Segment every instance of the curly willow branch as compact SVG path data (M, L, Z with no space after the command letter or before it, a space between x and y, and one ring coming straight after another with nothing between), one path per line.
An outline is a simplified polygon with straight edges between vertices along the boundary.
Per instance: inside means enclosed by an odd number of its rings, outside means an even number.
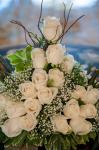
M66 6L64 2L63 1L64 11L64 23L62 33L58 39L59 41L59 38L61 43L64 36L64 33L66 29L69 19L71 11L73 4L73 2L71 5L69 9L69 11L67 17L66 16Z
M34 45L38 45L37 44L33 39L31 35L31 32L28 31L24 25L20 22L15 20L11 20L10 22L14 24L16 24L23 28L25 35L25 39L28 45L32 45L30 44L29 43L27 39L27 33L29 37Z
M44 36L41 30L40 25L42 16L43 4L43 0L41 2L40 14L38 22L38 28L42 36L44 37Z
M86 15L83 15L78 18L69 26L67 30L66 29L69 19L71 11L73 4L74 3L71 4L67 17L66 16L66 7L65 3L63 3L64 9L64 23L65 21L63 28L62 33L59 37L56 42L57 42L59 39L61 43L62 42L64 35L76 24L79 20L85 16Z

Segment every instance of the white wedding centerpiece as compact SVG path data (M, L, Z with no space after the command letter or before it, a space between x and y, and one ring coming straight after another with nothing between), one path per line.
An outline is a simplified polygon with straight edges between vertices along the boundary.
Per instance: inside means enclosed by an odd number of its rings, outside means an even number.
M99 109L98 105L99 95L99 83L96 79L96 74L89 77L89 75L84 73L86 72L81 65L75 60L73 56L67 53L65 47L61 43L62 39L69 29L66 24L62 25L59 19L55 17L46 17L42 24L42 31L40 27L41 15L40 16L38 26L42 37L39 37L35 34L28 31L20 22L12 20L11 22L19 25L24 28L25 34L25 38L27 34L31 38L32 44L28 42L28 46L25 48L7 56L7 58L10 62L10 66L15 69L10 69L7 64L4 63L4 59L2 57L2 62L0 68L0 78L1 82L0 87L1 92L0 93L0 140L4 143L5 147L9 146L15 147L26 144L33 145L38 147L44 145L47 150L67 150L74 149L80 144L84 144L91 139L95 139L98 133L99 119ZM84 16L80 16L75 22L76 23L79 19ZM64 16L64 21L66 21L66 16ZM41 6L42 9L42 3ZM64 11L65 14L65 8Z

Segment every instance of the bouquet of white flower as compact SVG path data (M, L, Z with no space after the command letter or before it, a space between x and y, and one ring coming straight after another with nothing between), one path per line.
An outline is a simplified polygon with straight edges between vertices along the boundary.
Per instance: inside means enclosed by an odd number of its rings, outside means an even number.
M10 60L11 67L7 64L3 58L1 58L0 65L0 77L1 81L0 86L0 140L4 143L5 147L8 146L16 147L18 146L22 146L22 144L27 144L37 146L45 146L46 150L63 150L76 149L77 145L82 144L86 144L90 139L94 139L98 136L99 120L99 82L96 80L97 76L98 70L96 70L92 73L86 72L80 64L76 61L75 61L73 56L65 53L66 51L65 47L61 43L62 38L72 25L78 21L83 16L79 17L67 30L67 25L68 19L65 15L65 8L64 11L64 18L65 24L61 24L59 19L52 17L46 17L43 21L43 29L41 30L40 26L41 20L41 13L40 15L38 26L41 33L42 37L38 37L37 35L33 33L28 31L20 22L12 20L11 22L19 25L24 28L25 33L25 37L27 42L27 35L29 36L33 44L28 43L28 46L25 48L7 56L8 60ZM42 14L42 3L41 5L41 12Z

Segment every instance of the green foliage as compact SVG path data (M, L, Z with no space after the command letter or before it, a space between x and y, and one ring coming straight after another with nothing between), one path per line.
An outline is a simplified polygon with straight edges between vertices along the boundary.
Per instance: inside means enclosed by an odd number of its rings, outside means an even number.
M5 144L5 147L10 147L8 146L12 147L10 146L14 147L21 146L23 145L25 140L26 140L27 134L26 130L25 132L24 130L19 136L12 138L7 139L4 144Z
M41 137L42 136L38 133L36 134L32 135L34 134L28 134L27 137L27 143L30 145L34 145L38 147L38 146L42 146L43 145L44 137L43 136Z
M49 79L47 83L48 88L49 87L52 87L53 86L53 82L55 82L51 79Z
M46 72L49 72L50 69L57 68L58 66L59 65L55 65L53 64L49 63L45 65L44 70L46 70Z
M76 135L72 133L72 134L65 135L59 134L54 134L48 137L46 137L47 141L48 142L44 143L46 150L69 150L71 149L75 150L77 149L77 145L81 144L85 144L91 140L89 139L91 139L95 140L96 136L96 133L94 132L92 132L86 135Z
M14 54L11 54L7 56L8 59L15 68L17 72L26 70L28 68L32 66L31 60L31 56L32 46L27 46L27 47L21 50L16 51Z
M24 145L24 143L27 144L31 145L35 146L34 145L38 147L39 146L40 146L44 145L46 149L47 150L72 150L70 149L76 150L78 145L81 144L85 144L89 142L91 140L89 139L95 140L96 136L96 132L92 132L86 135L76 135L73 133L67 135L59 134L60 133L52 134L47 136L43 136L40 132L34 132L34 133L32 132L28 133L30 132L23 131L19 136L12 138L6 138L4 134L1 131L0 134L0 139L1 141L1 138L4 143L6 147L18 147Z
M97 136L92 147L92 150L96 150L97 149L98 150L99 146L99 128L97 131Z
M73 69L72 74L71 72L71 77L72 81L74 84L83 86L86 85L87 81L86 75L84 74L84 70L83 70L81 65L80 64L76 64Z
M80 99L78 100L79 106L86 104Z
M4 133L2 131L0 127L0 142L3 142L4 141L6 137Z
M9 74L12 72L12 69L11 64L10 66L6 59L2 56L0 54L0 79L3 83L4 78Z

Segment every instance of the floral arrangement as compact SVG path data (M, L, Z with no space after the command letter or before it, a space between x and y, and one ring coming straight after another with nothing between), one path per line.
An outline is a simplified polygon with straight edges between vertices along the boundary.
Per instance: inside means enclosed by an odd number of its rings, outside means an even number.
M38 147L44 145L47 150L63 150L76 149L78 144L85 144L91 140L89 139L94 139L98 137L99 121L99 83L97 80L98 69L91 72L89 68L86 72L81 65L77 62L72 55L68 54L65 48L61 43L64 36L67 32L82 16L77 19L71 26L67 28L68 18L69 18L71 7L66 19L66 8L64 4L64 19L65 23L63 25L58 18L54 17L47 17L41 22L42 12L42 8L43 0L41 6L41 11L39 20L38 27L42 36L40 37L33 33L28 31L20 22L12 20L11 22L20 25L24 30L25 34L25 38L28 44L26 48L19 50L14 53L7 56L7 58L10 62L10 66L3 57L0 57L0 121L0 140L4 143L5 147L11 146L14 147L21 146L24 144L34 145ZM27 39L27 35L31 38L32 44L29 43ZM43 25L41 30L40 24Z

